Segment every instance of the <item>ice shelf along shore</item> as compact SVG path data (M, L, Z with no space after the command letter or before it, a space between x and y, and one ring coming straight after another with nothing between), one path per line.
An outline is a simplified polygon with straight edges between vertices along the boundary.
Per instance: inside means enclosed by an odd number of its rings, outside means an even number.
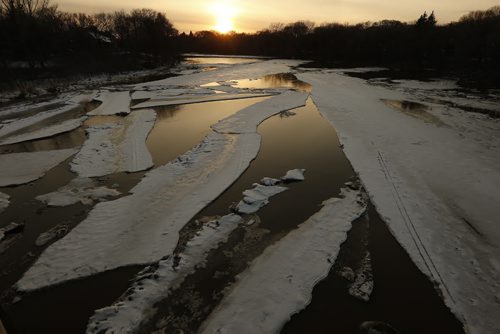
M147 136L152 129L156 118L156 113L152 110L138 110L114 123L109 123L91 127L87 129L88 138L74 159L71 165L71 169L81 177L95 177L120 172L134 172L148 169L153 166L152 158L146 146L146 140Z
M74 149L67 149L63 150L44 151L27 153L16 153L0 155L0 187L19 185L34 181L40 178L48 171L73 155L78 151Z
M498 223L500 196L500 156L498 152L500 123L491 118L487 127L474 128L476 115L454 109L451 117L449 108L436 106L430 111L448 125L442 127L405 114L387 106L381 99L400 100L411 100L415 98L407 93L367 84L364 80L346 76L330 71L310 71L298 75L299 79L313 85L312 97L319 110L335 127L346 154L362 181L379 212L399 242L408 252L415 263L440 289L446 303L464 324L467 333L491 334L500 332L500 324L497 320L500 310L500 227Z
M262 255L255 259L230 288L227 294L201 327L200 333L278 333L291 316L305 307L311 301L313 288L321 280L326 277L338 254L340 246L345 239L353 221L364 213L366 206L360 191L344 188L341 194L343 198L333 198L324 202L322 209L273 245L267 248Z

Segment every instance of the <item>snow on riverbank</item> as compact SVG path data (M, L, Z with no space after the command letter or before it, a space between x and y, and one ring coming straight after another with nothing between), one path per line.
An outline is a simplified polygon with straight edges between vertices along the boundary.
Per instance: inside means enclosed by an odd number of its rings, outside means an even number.
M498 300L500 295L500 229L498 225L500 194L500 157L498 153L500 124L497 120L491 119L488 126L476 131L474 115L457 112L448 127L440 127L406 115L385 105L380 99L410 100L415 98L405 93L371 85L362 80L332 73L310 72L298 75L300 79L313 85L313 99L322 114L335 126L347 156L360 176L377 209L393 233L420 269L438 285L447 304L463 322L470 333L500 333L500 324L496 320L500 311ZM444 116L448 109L434 106L432 113Z
M88 138L79 152L76 156L71 165L71 169L81 177L97 177L119 172L134 172L148 169L153 166L152 158L146 145L146 139L149 133L153 128L156 115L153 110L140 110L122 118L116 123L112 123L95 126L87 129Z
M93 204L93 201L97 201L108 198L118 196L122 193L116 190L101 186L101 187L96 186L96 182L88 178L75 178L67 185L54 192L42 195L36 197L36 199L43 202L49 206L67 206L80 202L85 205Z
M267 248L239 277L223 300L201 327L200 333L277 333L293 314L301 310L310 302L313 288L321 280L326 277L337 256L341 244L346 238L352 222L365 212L365 207L360 191L342 189L342 198L333 198L324 202L322 209L292 231L275 244Z
M103 103L97 108L86 114L91 116L100 115L125 115L130 113L130 109L129 107L131 99L130 94L128 91L117 92L101 91L94 99Z
M58 124L53 125L49 126L30 132L12 136L10 136L3 140L0 140L0 145L5 145L17 143L50 137L59 134L71 131L80 127L87 118L88 117L81 117L81 118L70 120L64 121Z
M0 187L19 185L31 182L40 178L48 171L70 157L78 151L74 149L64 149L66 150L45 151L26 153L16 153L0 155Z
M152 263L172 253L177 244L179 231L195 214L227 188L248 166L250 162L257 154L260 144L260 134L226 135L213 133L207 136L202 143L172 162L151 171L131 191L131 195L112 201L97 204L86 219L77 226L64 238L47 248L34 265L28 270L17 284L18 290L31 290L127 265Z
M281 112L297 108L304 106L309 95L307 93L291 91L287 91L279 95L256 104L250 106L239 111L233 115L223 120L212 126L213 130L219 133L252 133L256 132L256 127L266 119Z

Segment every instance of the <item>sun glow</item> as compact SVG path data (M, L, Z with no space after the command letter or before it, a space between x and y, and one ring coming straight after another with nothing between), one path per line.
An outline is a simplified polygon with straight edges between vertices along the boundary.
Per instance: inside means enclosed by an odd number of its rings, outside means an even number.
M235 9L231 5L226 2L218 2L212 6L211 9L212 14L215 16L216 20L214 27L215 30L221 33L226 33L230 31L234 30L234 25L233 20L236 13Z

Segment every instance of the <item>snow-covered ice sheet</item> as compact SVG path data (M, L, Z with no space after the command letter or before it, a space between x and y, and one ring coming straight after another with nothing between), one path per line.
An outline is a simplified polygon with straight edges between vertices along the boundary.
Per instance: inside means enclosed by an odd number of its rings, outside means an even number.
M351 226L351 222L364 213L365 207L360 191L342 189L343 198L333 198L323 202L323 208L276 243L268 248L240 275L227 294L201 327L200 333L277 333L293 314L301 310L311 301L313 287L321 280L326 277L338 254L341 244L346 238Z
M150 108L154 107L174 105L184 104L199 103L220 101L242 99L270 96L271 94L247 93L249 94L221 94L199 95L182 95L178 97L167 98L161 99L152 99L135 105L130 108L134 109Z
M269 203L269 198L282 192L288 189L288 188L282 186L274 185L269 185L269 186L258 184L254 184L254 186L252 189L248 189L243 192L244 198L237 204L236 209L237 213L249 214L257 212L261 208Z
M31 116L20 119L15 120L0 127L0 136L4 141L10 135L20 130L34 125L50 118L70 111L78 106L77 104L73 103L69 103L53 110L40 112L35 114Z
M266 119L281 112L301 107L305 105L309 93L307 93L292 91L288 91L279 95L255 104L241 110L229 117L212 126L213 130L220 133L254 133L259 124Z
M97 108L86 114L89 115L125 115L130 113L130 109L129 107L131 99L129 91L114 92L106 91L101 91L94 99L103 103Z
M10 202L10 196L4 193L0 192L0 213L2 212L9 206Z
M53 136L59 134L71 131L80 127L87 117L81 117L81 118L70 120L64 121L58 124L53 125L49 126L30 132L12 136L8 136L6 139L0 140L0 145L5 145L17 143L27 141L45 138Z
M179 230L200 210L219 195L239 177L258 153L260 142L260 134L228 135L213 133L205 138L202 143L172 162L151 171L131 190L131 195L112 201L97 204L86 219L77 226L65 237L48 247L34 265L28 270L17 284L18 290L31 290L127 265L153 263L172 253L177 244Z
M448 118L454 126L438 127L406 115L386 106L380 99L412 100L406 93L368 84L363 80L333 73L309 72L298 75L300 79L313 85L313 99L320 111L335 127L348 158L359 175L378 210L392 232L407 251L418 267L438 285L448 306L464 322L468 333L500 333L500 323L496 320L500 311L500 228L498 224L500 196L500 157L498 153L500 121L491 119L487 127L475 130L475 116L465 113L457 113ZM436 107L432 112L441 112Z
M172 290L179 286L188 275L194 272L196 268L203 267L209 251L215 248L221 243L226 241L230 233L242 223L243 219L239 215L229 214L204 225L194 238L187 243L184 251L177 255L179 262L175 264L174 257L170 256L159 262L154 271L138 274L140 276L121 298L110 306L97 310L90 319L87 328L87 333L135 333L141 324L148 320L154 314L156 302L167 298Z
M104 186L97 186L94 180L87 178L75 178L67 185L54 192L42 195L36 197L36 199L43 202L49 206L66 206L78 203L79 202L85 205L94 204L92 202L119 196L121 193L115 189L111 189Z
M121 119L116 123L110 123L91 127L87 129L88 138L79 152L74 159L71 165L71 169L81 177L94 177L106 175L119 172L135 172L148 169L153 166L152 158L146 145L146 139L149 133L153 128L156 117L156 113L152 110L139 110Z
M78 151L74 149L67 149L63 150L44 151L27 153L16 153L0 155L0 187L18 185L28 183L40 178L49 170L56 166Z

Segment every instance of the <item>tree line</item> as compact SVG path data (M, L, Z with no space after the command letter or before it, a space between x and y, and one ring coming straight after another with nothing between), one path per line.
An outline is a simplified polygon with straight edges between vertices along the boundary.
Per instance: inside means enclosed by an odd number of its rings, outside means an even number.
M147 9L96 14L68 13L60 11L47 0L0 0L0 70L12 68L13 64L20 61L30 69L42 68L59 64L66 64L68 68L77 64L91 70L111 71L116 67L131 69L156 65L171 61L180 53L192 52L222 54L239 54L308 59L334 66L393 66L412 69L432 68L447 71L456 70L499 79L500 57L500 5L484 11L475 11L464 16L457 22L439 25L434 12L423 14L413 22L408 23L392 20L354 24L331 23L318 25L308 21L300 21L288 24L276 23L263 30L250 34L233 32L225 35L211 30L179 34L165 14Z

